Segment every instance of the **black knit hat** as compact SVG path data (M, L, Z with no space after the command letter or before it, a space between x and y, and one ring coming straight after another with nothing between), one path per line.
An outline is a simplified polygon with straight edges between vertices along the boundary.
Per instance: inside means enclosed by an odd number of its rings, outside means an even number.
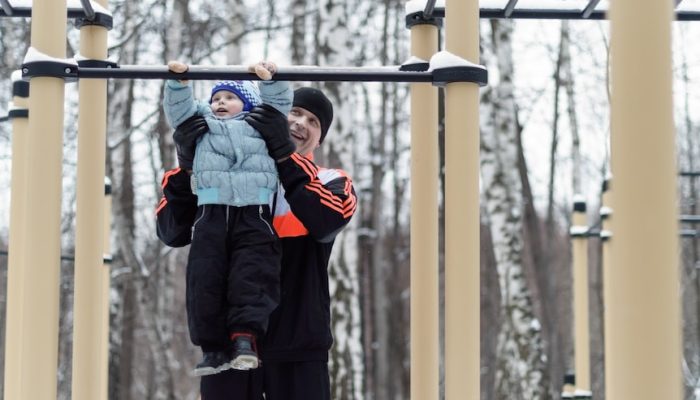
M329 100L322 91L311 87L303 87L298 89L294 93L293 106L302 108L314 114L319 119L321 127L321 134L319 143L322 143L333 120L333 106Z

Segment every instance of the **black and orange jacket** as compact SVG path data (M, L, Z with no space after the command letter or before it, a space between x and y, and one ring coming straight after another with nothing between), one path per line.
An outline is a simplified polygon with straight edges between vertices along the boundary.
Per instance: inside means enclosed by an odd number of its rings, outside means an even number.
M281 293L280 305L271 316L267 336L261 347L263 359L271 361L326 361L332 341L330 322L330 298L328 284L328 264L335 237L349 222L356 209L356 197L350 177L342 170L320 168L309 158L295 154L288 159L277 164L281 185L274 202L274 225L282 244ZM163 196L157 210L157 235L167 245L178 247L188 244L197 204L196 197L190 192L189 177L184 171L177 169L167 172L163 179Z

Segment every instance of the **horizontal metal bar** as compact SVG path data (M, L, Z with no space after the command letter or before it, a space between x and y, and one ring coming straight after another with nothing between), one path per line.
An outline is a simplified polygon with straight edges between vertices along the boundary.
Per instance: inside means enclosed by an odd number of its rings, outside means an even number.
M682 171L678 173L680 176L689 177L700 177L700 171Z
M530 8L532 9L518 8L516 7L509 13L507 8L480 8L480 19L538 19L581 20L602 20L607 19L607 10L596 10L592 8L566 10L558 9ZM700 21L700 10L683 10L676 12L676 20L681 21ZM445 18L445 11L444 7L434 8L433 17L438 18Z
M605 10L590 10L588 7L583 10L571 9L573 10L549 9L521 9L516 8L509 12L506 8L501 9L483 8L480 9L480 18L485 19L547 19L590 20L602 20L607 18ZM10 15L0 6L0 17L31 17L31 7L14 6ZM676 12L676 20L681 21L700 21L700 10L684 10ZM86 18L86 10L82 8L71 8L67 10L68 18L71 19ZM445 11L444 7L436 7L432 12L432 17L437 18L445 18Z
M373 68L369 67L327 67L305 66L291 66L289 67L279 67L274 79L282 81L344 81L367 82L433 82L433 72L425 72L400 71L398 66ZM124 79L179 79L202 80L261 80L255 74L248 71L247 67L237 66L191 66L186 73L174 73L168 70L167 66L147 66L123 65L116 68L94 68L78 67L78 79L103 79L107 78ZM474 67L474 73L484 73L483 68Z
M9 117L7 116L3 116L1 117L0 118L0 122L5 122L9 120Z
M111 264L113 260L111 255L103 255L103 263L106 264ZM61 255L60 258L61 261L75 261L75 257L73 256L67 256ZM6 250L0 250L0 256L9 256L9 252Z
M0 17L18 17L27 18L31 17L32 11L32 7L20 6L13 6L10 15L5 11L3 6L0 9ZM67 8L67 17L70 19L86 18L85 10L81 7L82 8Z
M700 223L700 215L681 215L680 220L680 222L685 223Z

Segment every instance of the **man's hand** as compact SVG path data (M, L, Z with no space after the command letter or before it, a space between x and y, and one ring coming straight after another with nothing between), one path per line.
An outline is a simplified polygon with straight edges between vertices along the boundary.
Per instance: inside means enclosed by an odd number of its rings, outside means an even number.
M292 141L289 134L289 129L287 117L271 106L267 104L263 104L253 108L244 119L249 124L260 133L267 145L269 155L278 162L285 160L296 151L296 146Z
M176 129L173 135L173 139L176 146L176 150L178 161L180 168L187 170L191 170L193 166L193 162L196 146L197 139L203 134L209 130L206 120L201 116L192 116L180 124Z

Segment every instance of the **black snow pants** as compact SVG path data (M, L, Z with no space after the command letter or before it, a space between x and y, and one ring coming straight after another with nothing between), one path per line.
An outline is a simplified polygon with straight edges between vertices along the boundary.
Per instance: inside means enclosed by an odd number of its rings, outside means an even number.
M269 317L279 302L279 288L281 247L277 236L272 227L270 211L268 205L256 205L237 207L222 205L200 205L198 209L192 232L192 240L187 268L186 302L190 337L194 344L202 347L203 351L220 351L228 348L230 332L249 332L261 337L266 333Z

